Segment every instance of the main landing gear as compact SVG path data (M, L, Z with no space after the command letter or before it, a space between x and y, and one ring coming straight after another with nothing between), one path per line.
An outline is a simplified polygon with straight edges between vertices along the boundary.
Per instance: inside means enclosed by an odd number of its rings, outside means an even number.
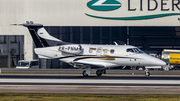
M145 76L150 76L150 74L147 68L145 70Z
M88 77L89 76L86 72L86 70L84 70L82 74L83 74L84 77Z
M106 70L104 69L102 70L97 70L96 73L97 76L101 76L103 74L101 73L106 74Z
M91 71L91 67L89 66L87 67L86 67L82 74L83 74L84 77L88 77L89 76Z
M85 69L82 74L83 74L84 77L88 77L90 75L91 69L92 68L89 67L85 68ZM106 74L106 69L101 69L103 70L97 70L96 73L97 76L101 76L102 74Z

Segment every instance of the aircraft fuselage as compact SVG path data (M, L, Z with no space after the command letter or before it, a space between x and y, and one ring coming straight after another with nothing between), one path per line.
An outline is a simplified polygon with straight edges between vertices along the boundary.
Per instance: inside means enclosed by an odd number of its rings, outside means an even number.
M140 52L134 50L139 48L133 46L127 45L87 45L83 44L79 45L77 44L73 44L71 45L65 45L50 47L40 48L36 48L35 50L36 54L38 54L41 59L41 57L45 58L54 59L58 59L67 63L83 63L87 64L93 62L97 64L97 62L102 63L103 63L104 67L123 66L127 66L125 65L132 66L160 66L165 65L165 62L162 61L154 57L148 55L140 50ZM131 48L134 51L132 52L128 52ZM105 63L108 62L107 64Z

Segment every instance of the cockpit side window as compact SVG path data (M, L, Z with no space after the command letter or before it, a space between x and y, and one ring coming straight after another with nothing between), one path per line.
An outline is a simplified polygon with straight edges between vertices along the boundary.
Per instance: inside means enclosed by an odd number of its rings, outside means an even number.
M135 51L131 48L126 50L128 51L127 52L135 53L133 52Z

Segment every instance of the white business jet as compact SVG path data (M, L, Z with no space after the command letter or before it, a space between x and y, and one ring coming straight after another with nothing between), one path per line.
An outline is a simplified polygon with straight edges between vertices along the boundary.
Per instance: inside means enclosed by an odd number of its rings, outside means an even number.
M17 25L21 25L27 27L30 33L37 48L34 49L36 54L41 58L50 59L58 59L65 62L70 64L71 65L75 68L80 68L84 69L83 73L81 74L86 77L90 75L91 71L91 69L96 69L97 71L96 72L97 76L101 76L101 75L106 73L106 69L109 68L119 66L144 66L147 68L152 68L155 66L160 66L160 67L165 65L167 64L163 61L154 57L148 55L138 48L134 46L128 45L99 45L79 44L72 44L64 42L48 34L48 33L44 28L42 24L34 24L31 20L30 22L26 22L26 24L15 24ZM151 74L146 70L144 75L148 76Z

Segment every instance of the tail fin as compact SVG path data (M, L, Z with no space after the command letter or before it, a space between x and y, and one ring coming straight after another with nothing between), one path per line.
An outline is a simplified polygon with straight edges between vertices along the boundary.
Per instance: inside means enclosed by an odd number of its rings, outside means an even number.
M58 44L55 44L55 41L62 42L62 41L50 35L49 34L44 28L42 24L34 24L31 20L30 22L28 21L27 20L26 24L14 24L17 25L21 25L28 28L28 29L30 33L37 48L46 47L55 46Z

